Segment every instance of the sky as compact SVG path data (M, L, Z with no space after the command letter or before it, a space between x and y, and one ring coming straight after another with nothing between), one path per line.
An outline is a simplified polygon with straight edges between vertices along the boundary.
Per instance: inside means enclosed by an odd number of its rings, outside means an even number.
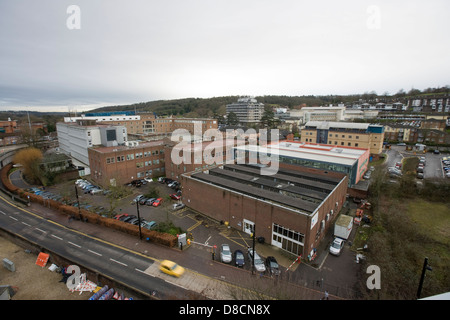
M236 95L262 96L267 95L343 95L370 92L394 94L400 90L421 89L450 85L450 39L448 35L450 30L450 0L408 1L345 0L341 1L265 0L173 0L160 1L140 0L39 0L0 0L0 110L83 111L102 106L194 97L201 98Z

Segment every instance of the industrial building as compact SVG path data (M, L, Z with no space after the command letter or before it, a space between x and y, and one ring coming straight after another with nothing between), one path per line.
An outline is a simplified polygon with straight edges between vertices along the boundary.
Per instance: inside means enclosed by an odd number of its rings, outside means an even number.
M270 176L261 175L260 167L256 166L232 164L228 164L202 172L190 172L182 175L183 196L185 204L190 208L237 229L250 234L254 232L257 237L262 237L269 243L297 256L301 255L305 258L314 251L343 206L346 199L347 185L347 175L337 173L328 173L322 170L312 169L303 167L295 170L280 169L277 174Z

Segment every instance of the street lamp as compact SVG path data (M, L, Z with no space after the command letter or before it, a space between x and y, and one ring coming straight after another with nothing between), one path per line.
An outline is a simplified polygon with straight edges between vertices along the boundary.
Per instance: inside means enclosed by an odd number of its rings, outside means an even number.
M424 260L424 262L421 276L418 290L417 295L417 299L420 299L420 297L422 289L424 279L426 270L432 271L431 265L430 267L428 264L428 259L427 256Z
M139 234L140 241L141 239L142 241L141 225L141 221L139 209L139 201L140 200L136 201L136 205L138 218Z

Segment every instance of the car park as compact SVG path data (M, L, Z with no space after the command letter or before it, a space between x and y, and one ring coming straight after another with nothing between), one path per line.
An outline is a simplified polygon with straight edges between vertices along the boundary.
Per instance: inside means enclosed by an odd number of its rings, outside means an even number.
M255 269L259 272L264 273L266 269L263 261L256 251L252 251L254 250L251 248L249 248L248 251L248 256L251 263L253 265L254 262Z
M339 256L342 252L344 245L345 241L343 239L336 237L333 241L329 248L330 255L331 254L337 256Z
M243 252L240 250L236 250L234 253L234 257L235 265L238 267L243 267L245 264L245 258Z
M231 263L232 259L232 254L230 248L228 244L223 244L221 245L220 256L221 262L227 263Z
M279 276L280 274L280 269L277 260L272 256L268 256L266 259L266 268L268 269L271 276Z
M163 272L167 274L172 276L179 277L185 272L184 268L180 266L176 263L172 261L167 260L163 260L160 264L159 269Z

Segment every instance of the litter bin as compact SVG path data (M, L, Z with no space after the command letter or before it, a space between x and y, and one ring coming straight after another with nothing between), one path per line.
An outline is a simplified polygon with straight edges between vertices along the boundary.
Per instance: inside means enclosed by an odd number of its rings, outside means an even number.
M257 238L258 243L264 244L265 242L265 238L260 236L260 237Z

